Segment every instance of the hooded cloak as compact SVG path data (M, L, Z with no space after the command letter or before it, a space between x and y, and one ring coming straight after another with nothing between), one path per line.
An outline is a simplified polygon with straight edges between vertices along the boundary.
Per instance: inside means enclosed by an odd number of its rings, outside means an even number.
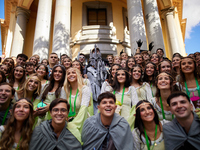
M168 150L174 150L178 149L183 146L185 142L187 142L197 149L200 149L200 121L197 115L194 112L194 118L189 131L187 135L183 128L178 122L176 118L174 119L170 122L163 125L164 140L165 144L165 149Z
M109 128L108 129L102 124L101 120L100 113L93 116L91 117L86 120L83 127L82 133L83 149L86 150L90 150L99 149L107 135L108 133L111 138L112 138L114 145L117 150L133 150L133 138L130 127L127 121L122 117L116 114L114 114L112 122Z
M29 150L54 150L54 148L57 148L59 150L82 150L82 148L81 144L77 139L67 128L67 124L66 122L65 126L61 132L57 140L55 134L53 131L50 124L51 120L50 121L46 121L42 122L39 126L34 129L30 143L29 148Z

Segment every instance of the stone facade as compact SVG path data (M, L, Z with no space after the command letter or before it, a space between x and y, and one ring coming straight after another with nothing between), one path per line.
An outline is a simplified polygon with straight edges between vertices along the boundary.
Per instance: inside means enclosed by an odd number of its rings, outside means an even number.
M5 4L5 20L1 20L2 46L3 53L8 57L11 56L15 56L19 53L24 53L30 57L32 54L39 54L42 60L44 58L48 58L48 56L51 52L55 52L59 55L66 53L74 59L80 51L81 52L87 55L96 43L103 55L112 54L117 55L123 49L130 55L135 53L137 48L136 40L142 39L143 43L141 49L146 50L148 49L148 44L153 41L155 46L152 52L156 52L156 48L163 48L167 57L171 58L173 53L178 52L185 56L186 54L184 44L186 20L182 19L182 14L183 0L101 0L50 0L4 0ZM99 24L88 25L89 10L105 10L106 24L103 25ZM99 12L96 16L101 23L101 16Z

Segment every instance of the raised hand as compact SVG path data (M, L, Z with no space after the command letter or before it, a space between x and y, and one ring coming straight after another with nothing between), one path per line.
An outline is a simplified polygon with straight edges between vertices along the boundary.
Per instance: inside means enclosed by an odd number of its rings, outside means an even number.
M144 42L140 39L137 41L136 42L139 48L140 47L141 47L143 43Z
M151 51L153 49L154 45L153 46L154 42L151 42L149 45L149 51Z

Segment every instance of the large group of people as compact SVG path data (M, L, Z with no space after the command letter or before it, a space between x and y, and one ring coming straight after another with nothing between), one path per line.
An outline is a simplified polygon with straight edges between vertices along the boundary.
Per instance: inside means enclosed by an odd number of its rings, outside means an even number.
M100 50L95 48L92 53L98 54L98 58L105 64L107 74L106 79L98 76L98 73L88 74L92 66L98 72L99 63L94 66L95 61L89 64L85 63L86 55L80 53L77 58L73 61L68 55L64 54L59 58L56 53L51 53L48 59L40 60L40 56L35 54L29 58L24 54L19 54L16 58L10 57L3 60L0 67L0 149L7 150L15 149L22 150L62 150L66 149L71 150L151 150L183 150L188 149L193 150L200 149L200 72L200 51L183 58L179 53L175 53L171 59L164 57L164 49L158 48L156 52L151 54L149 50L140 52L139 48L134 56L128 56L126 52L121 52L118 56L108 55L106 59L100 58ZM95 83L91 75L102 81Z

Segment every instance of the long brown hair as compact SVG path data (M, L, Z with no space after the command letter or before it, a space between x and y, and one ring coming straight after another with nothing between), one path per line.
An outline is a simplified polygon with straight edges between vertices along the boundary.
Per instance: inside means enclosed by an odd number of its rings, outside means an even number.
M3 150L11 150L14 143L14 137L16 129L16 125L17 121L15 117L14 118L14 113L17 103L18 102L25 99L29 104L30 111L29 114L28 118L24 121L21 130L21 139L19 143L19 149L22 150L28 150L29 148L29 143L31 138L32 132L33 131L32 128L34 123L33 110L33 105L31 101L29 99L25 98L21 98L14 104L10 118L8 120L7 124L3 133L2 132L2 137L0 141L0 148Z
M191 57L189 56L185 57L182 57L180 63L180 75L181 77L180 82L183 86L184 84L184 83L186 80L185 75L182 70L181 67L182 67L181 63L183 59L187 59L188 58L192 60L194 64L194 72L193 73L195 78L200 79L198 77L198 73L195 60Z
M141 85L143 84L142 80L142 76L143 72L141 65L137 64L135 64L132 69L131 72L130 84L131 83L133 82L133 75L132 75L135 67L136 69L136 67L140 68L141 72L141 76L140 77L137 81L138 84Z
M23 75L21 79L20 78L20 82L19 86L18 84L19 88L23 87L23 85L26 79L26 76L24 67L20 65L18 65L13 69L11 77L9 81L10 84L14 84L15 80L15 78L14 74L15 70L17 67L21 67L23 70Z
M129 75L128 71L124 68L118 68L115 74L114 80L111 86L112 86L113 90L119 91L120 89L120 83L119 83L117 78L118 72L118 71L122 71L120 70L124 71L126 78L125 82L124 83L124 87L128 88L130 86Z
M14 68L15 64L14 65L14 60L10 57L7 58L1 63L4 64L6 65L6 64L10 59L10 65L7 65L8 67L8 72L7 70L8 74L8 79L10 79L12 74L12 72Z
M161 126L159 122L159 118L157 113L155 109L151 103L149 101L145 100L143 100L139 101L136 105L136 111L135 124L134 128L138 128L138 129L140 132L140 138L142 142L142 136L144 133L144 124L142 118L141 120L140 106L142 103L146 103L150 106L154 113L154 119L153 119L155 123L156 124L157 124L161 132ZM147 136L151 147L152 143L149 137Z
M50 81L43 93L42 95L42 99L45 100L48 93L50 91L53 89L55 81L54 76L55 69L58 67L60 67L62 70L63 75L62 76L61 81L59 81L59 85L55 92L56 98L58 98L61 91L61 89L65 80L66 71L64 66L62 65L55 65L52 70L51 77L50 75L49 81Z
M171 93L176 92L174 91L179 91L178 87L175 83L174 85L174 79L171 74L167 72L162 72L165 73L169 76L170 82L170 89ZM156 92L155 96L158 98L161 97L160 89L159 89L157 84L158 82L158 78L159 74L156 78L155 82L156 86Z
M147 63L144 70L144 74L143 81L145 82L149 82L147 83L151 84L155 85L155 81L157 76L157 67L154 63L149 61L150 62L147 62ZM154 74L153 72L152 78L150 81L146 72L147 68L147 66L148 64L152 64L154 69Z
M114 81L114 77L112 75L112 70L114 66L118 66L118 69L122 67L121 66L120 64L113 64L110 69L110 73L108 78L108 82L111 86L112 85Z

